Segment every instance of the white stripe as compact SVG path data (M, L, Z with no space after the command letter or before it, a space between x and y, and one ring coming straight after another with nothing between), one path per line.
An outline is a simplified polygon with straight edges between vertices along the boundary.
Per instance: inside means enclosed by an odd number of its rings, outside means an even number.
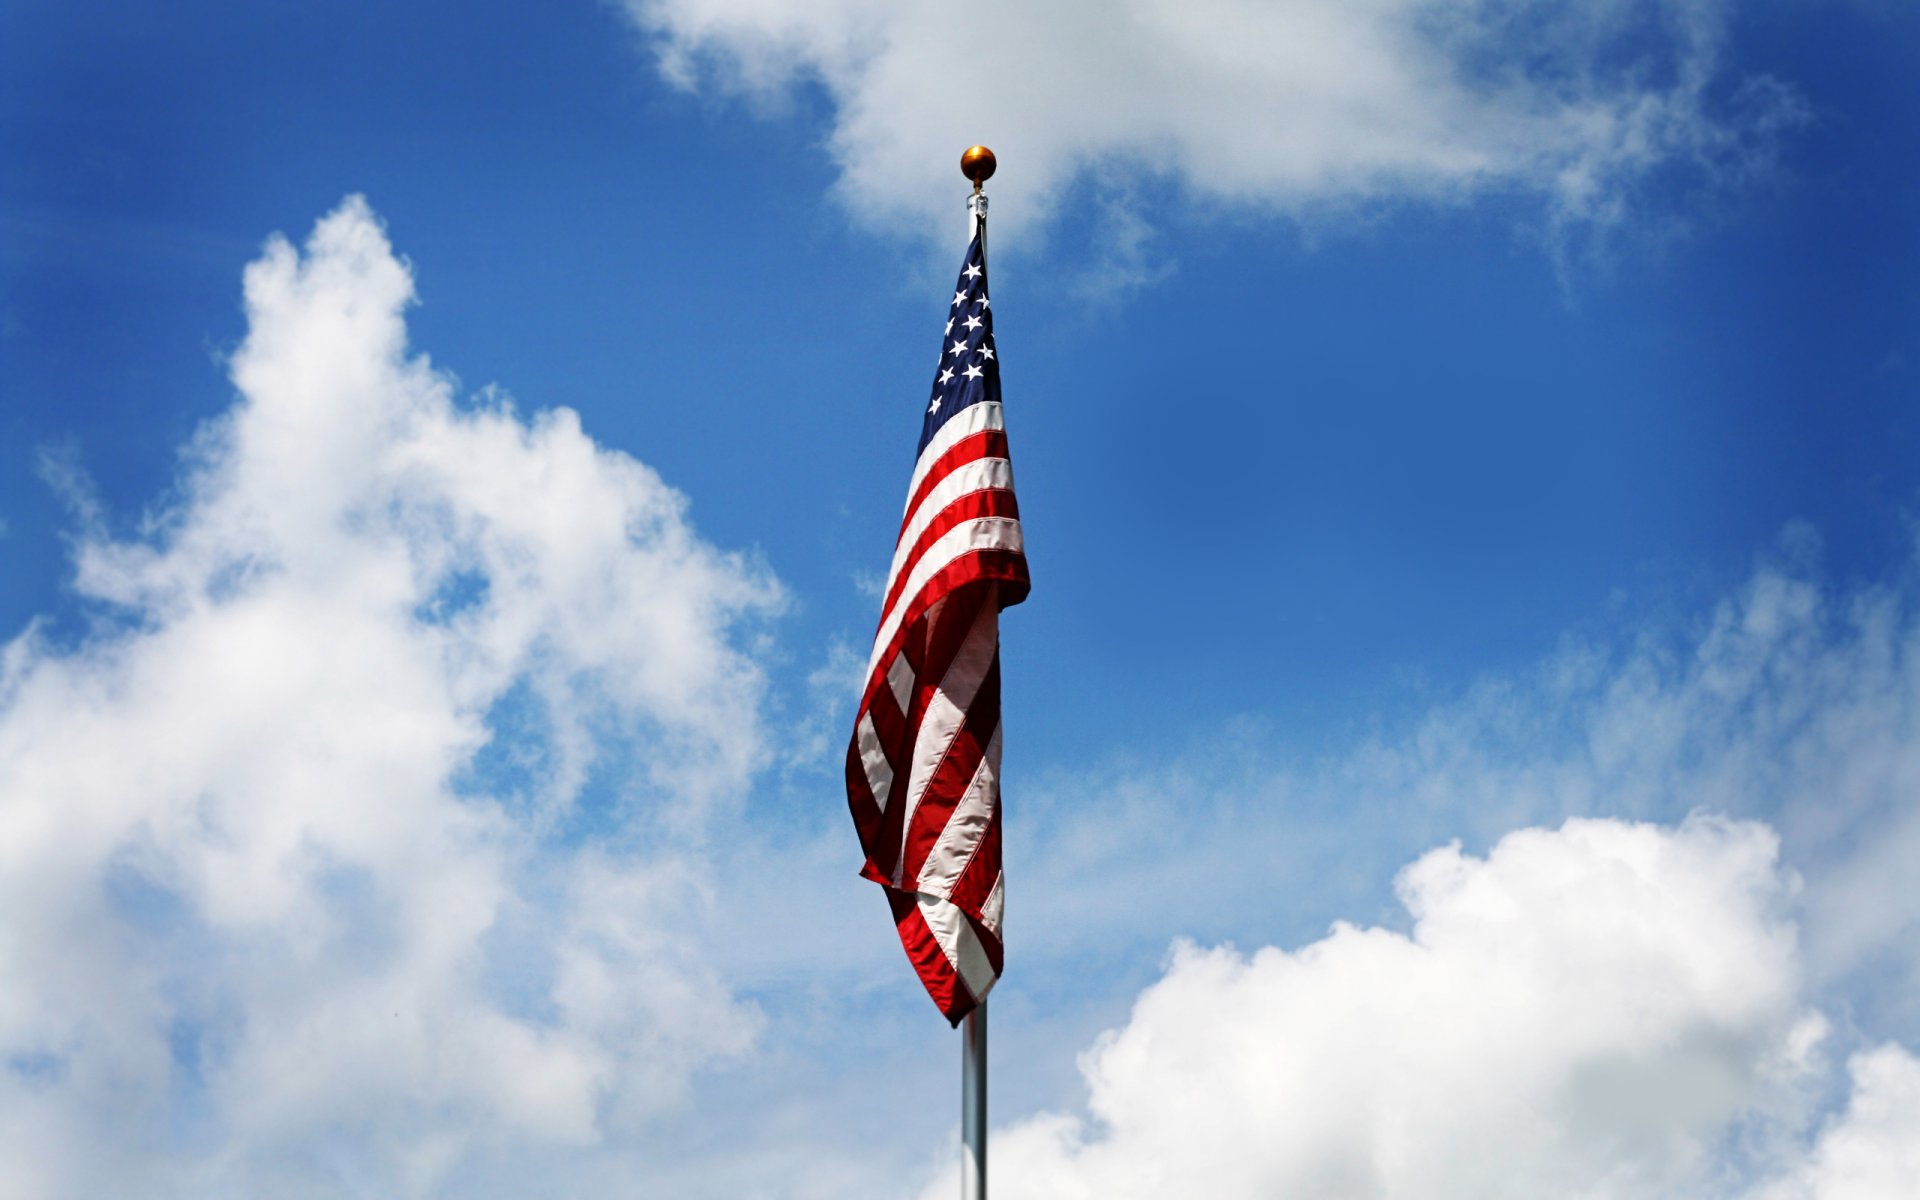
M981 920L997 937L1002 936L1002 922L1004 902L1004 872L996 878L995 883L982 907Z
M917 898L923 918L965 987L976 1001L985 997L996 980L997 976L975 932L960 909L946 900L920 893Z
M893 885L901 888L905 857L905 839L911 834L914 815L935 774L963 723L997 650L997 605L990 600L980 610L945 675L928 702L915 735L905 796L907 805L901 824L902 850L896 861Z
M942 510L959 498L971 493L997 488L1010 490L1014 485L1010 463L1006 458L987 458L971 462L957 469L934 486L918 508L911 513L903 529L887 574L888 590L919 538Z
M1001 759L1001 730L996 726L981 761L966 791L952 813L923 866L916 885L917 890L947 898L985 835L997 797L997 784Z
M896 657L887 674L888 683L900 711L903 715L908 712L915 682L915 673L905 654L901 654Z
M1003 517L983 517L961 523L935 541L915 566L897 600L885 613L871 653L866 678L872 680L881 656L897 631L903 616L936 573L967 552L983 549L1004 550L1019 553L1024 548L1018 519Z
M894 773L880 745L871 714L863 712L856 729L856 742L860 749L861 759L876 806L882 813L886 809Z
M907 504L911 501L932 465L957 442L984 430L1004 428L1001 402L981 402L959 411L940 428L919 456L907 491ZM903 502L903 518L906 512Z

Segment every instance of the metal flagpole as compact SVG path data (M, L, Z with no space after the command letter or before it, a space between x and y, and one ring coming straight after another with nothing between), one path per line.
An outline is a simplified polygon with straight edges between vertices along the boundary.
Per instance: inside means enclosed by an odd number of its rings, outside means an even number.
M987 1133L988 1031L985 997L964 1019L962 1028L963 1050L962 1109L962 1200L987 1200ZM983 182L993 174L998 164L991 150L977 144L962 154L962 171L973 183L973 193L968 197L969 237L979 236L982 270L986 268L986 228L987 198L982 190Z
M986 1200L987 1128L987 1010L984 998L963 1020L963 1068L962 1109L963 1121L962 1200Z

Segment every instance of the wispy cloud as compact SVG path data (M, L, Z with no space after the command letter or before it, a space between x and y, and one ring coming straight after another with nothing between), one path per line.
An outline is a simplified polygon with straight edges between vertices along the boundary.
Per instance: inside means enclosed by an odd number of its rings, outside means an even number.
M1879 583L1841 590L1824 579L1811 531L1795 529L1727 596L1699 612L1622 614L1618 626L1577 636L1530 668L1494 676L1332 743L1304 747L1271 718L1253 717L1173 754L1133 754L1065 766L1029 781L1012 816L1020 842L1046 846L1046 871L1030 871L1023 892L1024 936L1064 950L1099 923L1111 938L1167 941L1176 935L1245 936L1258 931L1243 914L1287 913L1311 923L1365 914L1398 863L1455 836L1483 848L1511 829L1589 815L1675 821L1697 808L1766 820L1781 831L1789 861L1806 874L1809 969L1839 987L1856 971L1920 962L1920 900L1896 882L1920 857L1920 580L1911 560ZM1911 1019L1888 1031L1920 1036Z
M1193 201L1309 221L1406 202L1443 205L1483 196L1526 196L1534 225L1561 246L1578 233L1616 225L1660 188L1741 181L1765 161L1781 128L1803 118L1803 105L1771 79L1727 77L1720 60L1729 11L1711 0L1610 3L1551 8L1502 0L1463 4L1402 0L1360 5L1328 0L1022 4L997 0L956 8L842 0L624 0L672 83L757 99L818 87L832 104L830 144L849 206L879 226L944 230L952 221L957 149L983 139L1002 153L1009 170L996 198L1016 220L1050 213L1078 183L1112 199L1143 179L1167 184ZM1145 233L1138 214L1114 225L1103 275L1139 256Z

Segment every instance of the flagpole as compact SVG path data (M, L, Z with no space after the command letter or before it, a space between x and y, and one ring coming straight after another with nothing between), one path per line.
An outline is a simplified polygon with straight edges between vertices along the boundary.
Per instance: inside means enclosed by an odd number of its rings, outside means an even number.
M986 1200L987 1126L987 1010L984 998L964 1019L962 1032L963 1046L962 1114L963 1121L962 1200Z
M987 1200L987 1134L988 1033L986 1000L984 996L963 1020L962 1135L962 1200ZM978 144L964 152L961 162L963 174L973 182L973 193L968 197L969 241L976 235L980 240L980 267L986 269L986 229L987 199L981 185L993 174L998 163L992 151Z

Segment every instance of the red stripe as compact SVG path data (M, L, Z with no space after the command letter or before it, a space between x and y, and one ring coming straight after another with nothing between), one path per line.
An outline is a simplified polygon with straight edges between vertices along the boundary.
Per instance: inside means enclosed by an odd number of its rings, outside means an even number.
M892 853L881 854L881 848L897 842L898 817L889 820L886 814L899 806L897 802L907 782L904 770L909 761L914 727L900 712L890 689L882 688L868 711L874 720L876 738L892 773L884 808L881 796L875 795L865 774L864 762L860 763L861 796L866 802L856 808L856 823L863 848L878 871L883 869L882 879L891 880ZM850 754L858 755L858 723ZM865 818L861 819L860 808L865 808ZM889 829L896 831L889 837Z
M969 914L967 919L976 936L980 941L984 952L993 970L993 977L995 981L1004 973L1004 950L1001 938L992 931L986 928L982 922Z
M993 581L976 581L956 586L947 596L944 604L929 610L923 623L924 637L909 639L908 645L919 650L921 657L911 701L916 726L934 694L944 682L960 652L967 644L986 604L993 601L991 593L997 586Z
M1008 458L1008 448L1004 430L983 430L970 435L957 442L937 458L910 497L905 507L902 528L902 535L914 512L939 482L966 463L986 458Z
M848 790L850 804L863 847L871 846L879 826L882 798L873 792L860 743L859 731L862 718L871 718L879 749L890 770L896 773L904 758L902 747L910 730L890 687L873 694L869 704L857 712L847 754Z
M903 947L927 991L943 1014L956 1026L977 1003L963 985L920 911L914 894L889 888L887 892Z
M911 747L913 725L901 711L892 689L888 686L881 689L874 695L866 713L872 719L877 740L888 766L897 776L905 763ZM881 804L881 797L873 796L876 807ZM890 788L888 802L890 804L894 789Z
M978 918L986 901L1002 872L1001 855L1001 818L997 794L988 825L971 858L954 883L949 900L971 917Z
M849 806L863 851L872 845L879 828L880 811L872 794L859 748L856 721L856 735L849 745L847 757L846 772Z
M900 727L895 733L900 749L894 760L896 773L886 808L881 811L873 839L864 846L869 860L880 873L883 882L892 883L899 856L907 806L905 793L908 786L912 757L920 731L924 708L916 678L907 713L902 714ZM901 656L917 666L925 661L922 649L929 618L923 618L912 626L901 650ZM894 702L890 687L883 678L882 687L871 696L873 709L891 706ZM950 606L928 616L936 621Z
M904 881L917 879L926 860L985 757L988 742L1000 721L1000 692L999 661L997 652L959 728L931 777L907 829L900 879Z

